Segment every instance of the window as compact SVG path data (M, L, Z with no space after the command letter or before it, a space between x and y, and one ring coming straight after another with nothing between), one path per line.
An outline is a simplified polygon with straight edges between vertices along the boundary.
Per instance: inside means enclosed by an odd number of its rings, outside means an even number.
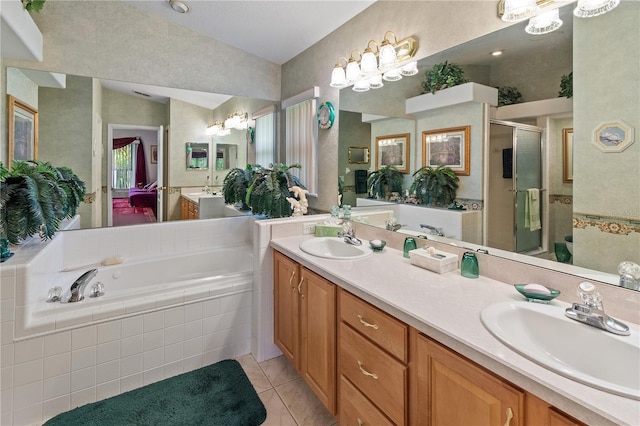
M299 178L302 184L306 187L310 194L317 195L318 185L317 163L318 164L317 153L318 128L316 117L316 98L314 97L286 107L286 165L299 164L303 167L300 169L290 169L291 173ZM316 89L313 93L317 93Z
M264 115L258 116L254 113L254 118L256 122L255 127L255 163L267 167L276 161L275 148L275 123L276 115L273 111Z
M121 148L115 149L113 151L112 182L112 189L127 189L135 186L134 178L135 174L136 155L139 142L133 142Z

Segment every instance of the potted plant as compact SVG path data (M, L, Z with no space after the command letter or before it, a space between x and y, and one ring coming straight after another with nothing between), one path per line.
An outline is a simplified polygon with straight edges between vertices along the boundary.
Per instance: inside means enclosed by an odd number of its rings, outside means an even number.
M460 66L456 64L448 64L448 60L443 63L437 64L425 72L425 77L422 83L421 83L423 91L422 93L431 93L435 95L436 91L462 84L467 83L468 80L464 78L464 72Z
M457 192L459 178L449 167L441 165L435 168L430 166L423 166L413 174L414 180L411 187L411 192L415 193L418 200L427 205L442 206L447 206L453 203L456 197L456 190Z
M500 86L502 87L497 87L498 91L498 107L508 105L516 104L522 102L522 95L516 87L504 86Z
M80 203L84 199L85 185L69 168L63 167L57 168L46 162L30 161L13 161L12 170L6 169L0 162L0 238L6 239L15 245L33 234L40 233L43 239L50 239L57 231L62 220L74 216Z
M377 170L370 173L367 179L367 186L369 197L372 198L384 199L388 198L388 194L395 192L402 193L403 174L395 167L393 166L383 166Z
M222 189L225 204L238 204L241 210L249 210L250 208L246 201L247 191L253 179L254 171L257 168L261 168L261 166L256 164L254 165L248 164L246 169L236 168L231 169L224 179Z
M560 85L559 97L571 98L573 93L573 74L572 72L567 75L562 75Z
M293 168L301 168L301 165L295 164L288 166L281 164L275 164L270 168L259 167L254 169L254 174L250 185L247 190L245 202L250 206L253 214L260 215L264 215L269 218L290 217L292 213L292 208L287 198L294 196L288 189L294 186L304 188L297 177L291 174L289 170Z
M29 12L40 12L40 11L43 7L46 0L22 0L23 7Z

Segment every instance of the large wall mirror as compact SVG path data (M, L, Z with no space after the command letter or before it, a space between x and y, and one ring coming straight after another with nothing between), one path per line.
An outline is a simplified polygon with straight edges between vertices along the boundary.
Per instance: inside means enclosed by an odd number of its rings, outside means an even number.
M209 170L209 144L205 143L187 142L185 151L186 159L186 166L187 170Z
M483 215L492 214L486 210L492 180L487 175L493 152L488 146L483 146L482 123L478 125L466 118L467 111L463 109L448 116L440 111L411 115L405 113L405 99L421 94L421 83L425 70L445 61L461 64L468 80L491 87L516 86L526 102L557 98L562 75L572 72L575 65L573 51L579 51L581 66L586 61L598 61L597 55L590 52L585 33L595 31L587 25L602 25L596 20L575 22L572 13L573 5L560 9L564 25L556 32L537 38L525 33L526 21L420 60L418 75L389 83L382 88L359 94L348 88L340 91L340 123L339 148L342 153L351 145L368 145L374 150L376 138L393 131L400 133L409 127L413 141L420 140L423 131L472 124L471 176L461 176L461 184L457 196L483 211ZM556 261L554 243L565 244L565 237L570 237L574 231L574 214L592 198L599 197L592 184L587 192L580 182L568 182L563 176L563 129L573 129L578 135L580 122L574 123L573 112L541 117L519 117L519 123L543 127L554 134L545 147L544 172L547 178L544 197L547 202L545 251L524 254L493 249L484 239L482 246L493 254L613 284L618 284L617 263L627 260L639 262L638 230L632 231L612 246L608 234L593 226L587 230L593 238L588 245L611 247L615 254L607 266L588 260L573 264ZM626 40L600 27L598 37L610 37L608 60L625 62L627 49L637 49L637 30L629 26L636 36ZM368 194L356 194L349 185L354 171L348 164L339 164L338 175L345 182L343 198L355 206L355 198L366 198ZM609 177L607 187L628 188L620 197L637 199L638 185L628 185L624 176L617 174ZM409 172L402 188L410 188L412 174L422 166L421 147L416 142L410 150ZM608 17L621 25L628 25L620 16L631 15L637 19L638 6L623 2L616 16ZM598 104L615 103L615 94L598 91ZM584 253L590 249L574 239L572 250ZM495 148L495 155L500 158L500 181L511 182L502 176L502 150ZM575 89L598 87L599 83L586 81ZM503 51L503 56L495 57L489 54L498 49ZM574 39L574 28L583 32ZM597 114L603 117L607 115L604 110ZM638 106L627 106L634 112ZM636 7L631 12L623 7ZM634 78L638 79L636 63L635 73ZM379 161L372 157L372 165ZM625 42L633 45L627 48Z
M238 163L238 146L234 144L216 144L216 153L215 170L228 170L237 167Z

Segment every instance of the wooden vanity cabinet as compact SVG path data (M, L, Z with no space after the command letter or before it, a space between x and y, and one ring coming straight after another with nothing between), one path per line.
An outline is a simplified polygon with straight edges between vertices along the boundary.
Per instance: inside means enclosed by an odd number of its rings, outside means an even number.
M301 376L332 415L336 415L336 286L330 282L275 250L274 258L274 339L277 346L292 363Z
M526 411L525 424L539 426L586 426L585 424L560 411L546 402L531 394L527 393Z
M199 205L183 197L181 197L181 220L191 220L199 218Z
M515 426L524 425L525 403L525 392L478 366L465 358L436 342L417 332L413 332L412 337L415 353L415 359L413 365L412 424L421 425L464 425L468 424L492 426L500 426L504 425Z

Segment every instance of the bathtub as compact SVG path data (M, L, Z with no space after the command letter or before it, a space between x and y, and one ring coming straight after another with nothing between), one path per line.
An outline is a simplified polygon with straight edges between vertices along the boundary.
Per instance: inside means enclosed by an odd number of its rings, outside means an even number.
M52 274L45 287L40 279L26 280L27 303L23 306L16 306L16 340L22 339L152 311L252 290L253 276L253 251L251 243L244 242L236 245L190 252L179 255L149 257L145 258L124 258L122 264L98 267L98 272L85 289L83 301L72 303L46 302L49 288L60 286L65 293L74 281L91 267ZM102 282L105 295L96 298L90 297L92 284Z

